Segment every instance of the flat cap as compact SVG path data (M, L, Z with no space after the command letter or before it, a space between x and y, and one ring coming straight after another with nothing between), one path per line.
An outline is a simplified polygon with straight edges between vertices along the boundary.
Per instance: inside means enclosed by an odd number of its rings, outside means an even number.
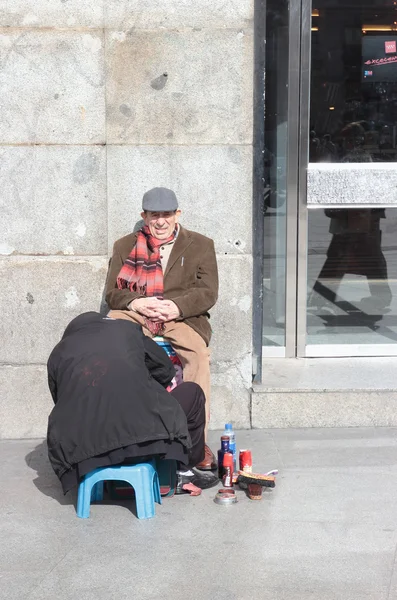
M142 206L143 211L158 212L174 211L178 209L178 202L175 194L172 190L162 187L156 187L146 192L143 197Z

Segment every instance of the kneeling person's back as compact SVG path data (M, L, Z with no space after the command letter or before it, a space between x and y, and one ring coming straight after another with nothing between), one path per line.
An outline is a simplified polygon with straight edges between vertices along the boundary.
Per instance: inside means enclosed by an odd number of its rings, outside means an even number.
M93 468L121 462L125 459L157 454L184 461L191 444L185 414L176 400L164 389L174 377L174 367L163 350L144 334L139 326L127 321L109 319L93 312L80 315L69 324L60 343L53 349L48 362L48 381L55 405L49 417L47 441L50 461L66 492L80 477Z

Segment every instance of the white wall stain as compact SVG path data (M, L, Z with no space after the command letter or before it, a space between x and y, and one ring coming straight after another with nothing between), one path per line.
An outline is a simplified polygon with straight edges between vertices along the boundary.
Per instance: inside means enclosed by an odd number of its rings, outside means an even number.
M229 245L236 249L241 253L243 253L245 249L247 244L242 240L240 239L234 240L228 239L227 241Z
M252 355L250 351L240 360L242 361L237 361L236 365L237 369L240 374L243 381L243 385L245 385L248 389L251 385L252 381Z
M82 39L84 47L92 52L96 52L100 50L102 47L102 41L97 37L95 37L89 34L85 34Z
M72 246L68 246L64 248L63 253L65 255L74 255L74 248Z
M80 237L84 237L86 233L86 228L85 224L81 223L75 228L75 234Z
M245 295L239 300L238 305L241 311L245 312L246 314L251 308L251 298L249 295Z
M237 37L238 39L242 39L245 35L243 31L241 31L237 33Z
M102 272L106 275L108 267L108 262L107 260L102 258L103 257L91 257L90 261L90 265L93 273Z
M239 306L237 307L243 312L247 313L251 308L251 298L249 295L245 295L239 299L235 298L232 298L229 303L231 307Z
M0 35L0 44L3 46L10 47L12 44L12 40L10 36L6 35Z
M126 33L121 31L120 32L116 31L118 32L112 32L111 35L111 40L113 41L124 42L126 38Z
M0 255L11 255L15 250L15 248L5 243L0 243Z
M66 308L75 308L80 302L76 288L72 286L65 292L65 296L66 300L65 305Z
M76 23L76 19L74 17L70 16L67 20L67 25L70 26L74 25Z
M38 18L35 14L31 13L27 13L24 18L22 22L22 25L32 25L37 23L38 22Z

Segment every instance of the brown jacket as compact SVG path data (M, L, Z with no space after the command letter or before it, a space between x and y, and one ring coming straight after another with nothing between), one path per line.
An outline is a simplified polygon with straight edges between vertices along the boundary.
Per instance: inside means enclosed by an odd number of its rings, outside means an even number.
M164 276L164 298L174 301L182 313L180 319L200 334L208 345L211 337L211 330L208 311L216 303L218 295L218 272L214 244L212 240L200 234L188 230L180 226L178 235L172 249ZM115 242L106 285L106 300L110 309L126 310L132 300L142 296L127 289L118 290L117 285L117 278L122 266L136 243L136 234L132 233Z

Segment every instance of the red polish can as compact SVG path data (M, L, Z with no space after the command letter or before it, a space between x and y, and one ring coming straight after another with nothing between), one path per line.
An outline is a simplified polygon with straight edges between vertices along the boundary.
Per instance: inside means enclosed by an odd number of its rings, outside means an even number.
M253 467L252 457L252 453L251 450L243 449L241 449L239 455L239 465L240 471L243 471L248 473L252 473Z
M224 471L223 480L223 484L225 488L233 488L233 454L228 452L224 454L223 461L223 473Z

